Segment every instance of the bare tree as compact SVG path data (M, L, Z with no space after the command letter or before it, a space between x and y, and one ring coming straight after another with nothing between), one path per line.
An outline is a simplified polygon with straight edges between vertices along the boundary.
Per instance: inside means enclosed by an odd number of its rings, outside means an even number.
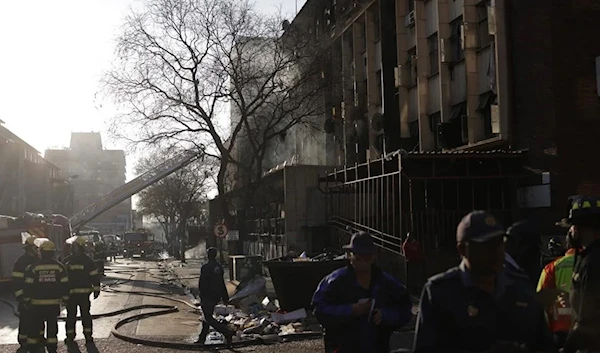
M172 245L176 239L183 239L185 228L190 220L202 217L202 203L206 201L206 194L213 183L213 177L217 169L217 164L205 159L193 163L179 170L145 189L139 193L139 210L142 215L153 217L159 222L164 231L168 244ZM136 167L136 173L142 173L153 168L157 162L162 162L177 153L172 150L167 150L141 160Z
M324 80L324 67L328 61L318 42L299 26L287 26L284 32L279 17L259 14L248 0L146 0L140 9L131 13L126 19L123 34L118 38L117 66L106 74L104 81L108 92L124 112L115 119L112 130L115 135L140 144L175 143L198 147L219 160L217 187L220 197L225 196L228 167L233 166L244 176L245 185L256 183L262 174L262 163L270 143L298 124L312 125L324 111L324 94L331 80ZM227 121L227 110L232 114L231 122Z

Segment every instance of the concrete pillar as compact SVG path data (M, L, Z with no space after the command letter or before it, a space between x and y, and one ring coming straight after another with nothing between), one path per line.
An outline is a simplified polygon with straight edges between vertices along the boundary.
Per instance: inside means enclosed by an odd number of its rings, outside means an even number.
M431 130L429 124L428 108L429 92L428 75L429 77L429 62L428 41L426 31L426 22L425 2L421 1L415 1L415 8L416 44L417 60L417 80L418 102L419 139L419 150L422 151L432 150L434 146L434 142Z
M398 68L401 72L400 75L406 75L411 74L404 67L408 59L408 45L407 45L410 34L409 30L404 25L404 19L409 12L408 1L414 1L412 0L396 0L396 12L397 24L396 28L397 42L397 48ZM410 139L410 135L408 109L408 87L400 85L399 90L399 105L400 131L402 139Z
M483 140L485 136L484 131L483 117L481 113L476 110L479 104L477 61L477 51L478 47L477 38L478 21L477 12L477 4L478 0L464 0L463 14L463 34L464 42L466 75L468 130L468 143L472 144L477 142Z
M500 132L499 137L504 140L510 141L510 117L512 105L510 91L509 60L508 37L506 21L506 0L495 0L493 10L496 28L495 40L496 50L495 49L496 61L497 102L498 101L500 120ZM491 17L487 21L493 21Z
M450 83L451 79L450 64L446 62L442 62L442 53L447 49L446 55L450 55L449 39L451 35L451 25L450 25L448 0L438 0L438 33L440 65L439 71L440 93L441 122L449 122L452 113L451 94L451 87Z
M376 22L374 11L379 11L379 5L377 0L369 7L365 13L366 33L365 45L367 61L366 70L365 74L367 79L367 122L378 110L377 105L382 102L379 102L378 81L382 79L376 75L379 66L376 59L376 41L381 39L376 37L377 26L381 24ZM375 148L373 148L370 142L367 155L367 160L376 159L380 156Z

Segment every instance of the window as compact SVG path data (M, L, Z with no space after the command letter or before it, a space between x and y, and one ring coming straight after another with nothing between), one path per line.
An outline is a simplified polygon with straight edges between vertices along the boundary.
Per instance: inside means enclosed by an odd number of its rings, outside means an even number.
M383 101L382 82L382 71L380 70L378 70L376 74L377 84L377 99L378 99L377 103L378 105L382 105Z
M409 12L414 11L415 7L414 0L408 0L408 10Z
M413 85L417 83L417 77L416 56L416 47L412 47L414 48L408 50L407 54L407 58L406 67L409 69L406 71L410 78L410 84ZM415 66L412 65L415 64Z
M411 138L416 138L418 142L419 136L419 122L420 121L416 120L409 123L409 127Z
M430 74L432 75L439 72L439 57L438 38L438 34L436 33L434 34L428 38L429 57L430 63Z
M435 150L439 150L441 148L440 143L439 134L440 136L439 125L441 122L441 112L437 112L430 115L429 116L429 120L430 132L431 130L433 136L434 148Z
M464 59L464 51L462 48L461 40L462 34L462 29L463 17L461 16L455 20L451 22L451 35L449 39L451 48L452 58L455 63Z
M490 38L488 23L488 5L490 4L489 0L485 0L480 2L477 6L478 22L478 38L479 48L483 48L489 45L491 41Z
M484 131L484 135L486 139L494 137L495 135L492 128L492 122L491 107L496 101L496 94L490 91L483 94L479 96L479 102L477 110L481 113L483 119Z
M375 9L373 12L373 19L374 37L374 41L376 42L380 40L381 32L381 23L379 9L378 7L375 7Z

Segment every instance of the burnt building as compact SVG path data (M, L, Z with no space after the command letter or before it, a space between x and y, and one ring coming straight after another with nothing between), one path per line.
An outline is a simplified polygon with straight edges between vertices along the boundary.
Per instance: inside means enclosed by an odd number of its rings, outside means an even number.
M493 213L506 225L525 217L537 218L546 234L560 234L553 221L562 217L566 196L577 193L599 194L596 166L587 166L595 149L599 105L596 67L600 49L590 44L600 6L589 1L441 0L416 0L374 1L340 0L335 1L309 1L298 16L305 16L302 24L332 51L332 71L347 72L345 83L330 95L331 114L324 119L334 126L326 131L345 141L342 156L345 166L320 179L328 199L328 214L334 243L344 243L353 231L366 230L374 235L381 250L380 258L392 271L403 272L401 242L404 234L414 231L421 240L432 262L427 268L432 273L456 262L454 232L460 217L474 209L486 209Z
M60 169L43 158L37 150L8 129L0 122L0 214L13 216L17 216L25 212L43 212L52 209L53 189L52 181L57 175Z
M100 133L91 132L89 133L71 133L70 148L62 149L46 150L45 158L60 167L61 171L59 176L64 180L68 180L73 188L73 212L77 213L90 204L96 202L103 196L126 183L126 162L124 150L108 150L103 147ZM91 228L99 230L107 234L120 234L125 230L130 228L132 224L131 200L129 199L107 211L86 225Z

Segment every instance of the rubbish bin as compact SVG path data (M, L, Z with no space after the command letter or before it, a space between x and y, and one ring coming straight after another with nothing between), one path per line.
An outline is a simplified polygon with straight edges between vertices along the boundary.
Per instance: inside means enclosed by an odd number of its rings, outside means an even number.
M270 273L273 284L281 309L290 312L302 308L309 308L311 303L312 297L320 281L327 275L335 270L345 266L349 263L347 259L340 260L318 261L306 261L294 262L290 261L286 258L280 258L264 262Z
M229 279L233 281L234 280L242 282L249 279L253 278L257 275L262 275L262 256L258 255L233 255L229 257Z

